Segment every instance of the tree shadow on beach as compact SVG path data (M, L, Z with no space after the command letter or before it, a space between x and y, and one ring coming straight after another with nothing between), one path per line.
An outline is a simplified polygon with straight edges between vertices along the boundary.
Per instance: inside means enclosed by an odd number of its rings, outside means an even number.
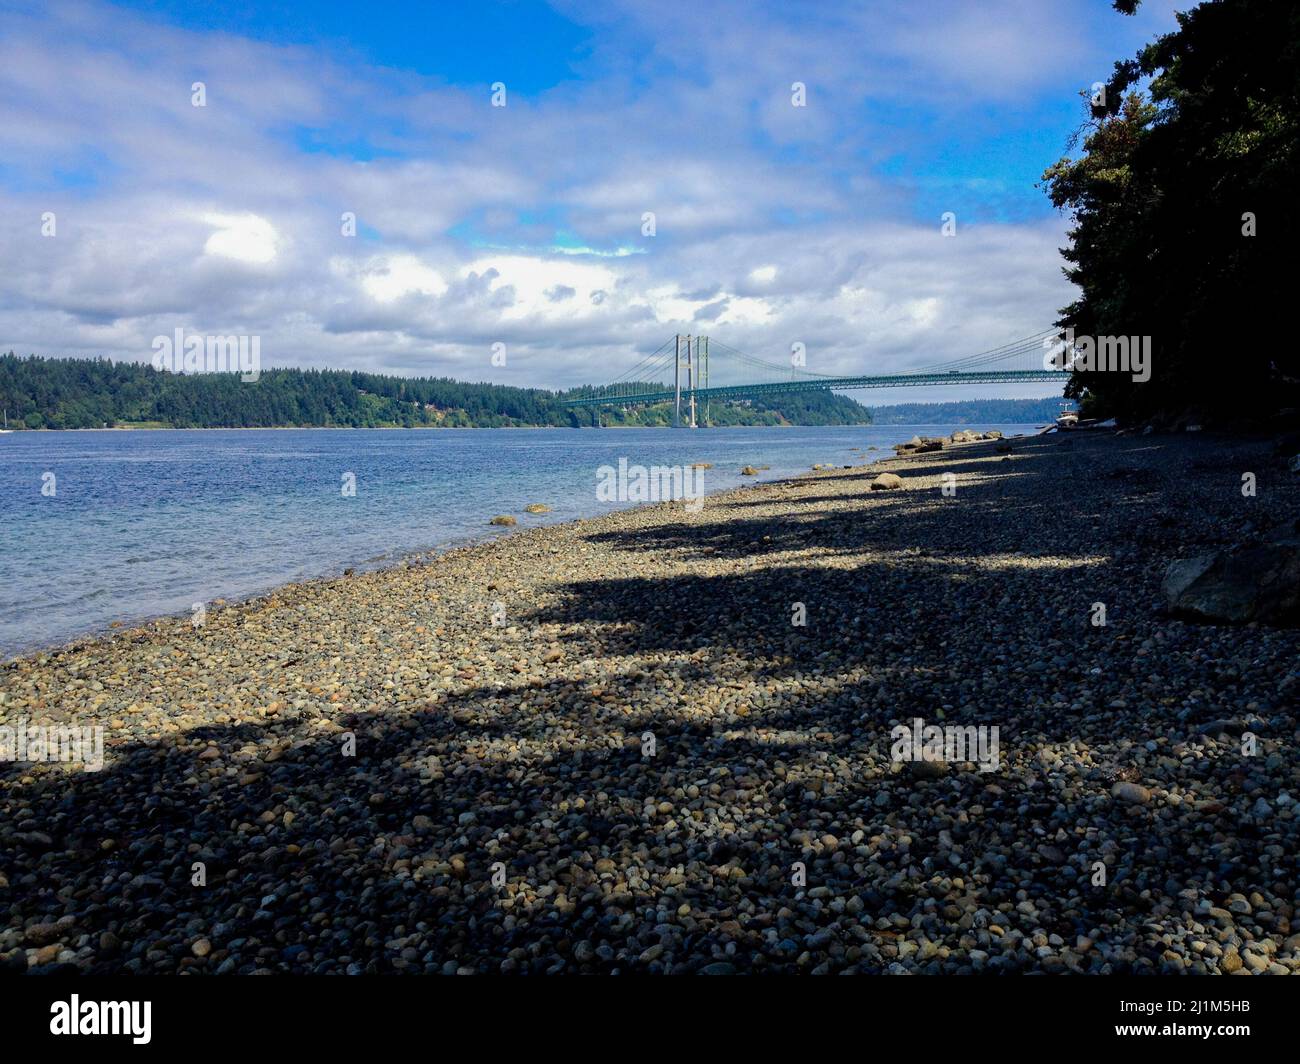
M461 683L414 707L375 702L330 716L287 710L256 723L205 726L114 747L102 773L0 766L0 848L9 928L72 921L54 936L74 953L88 943L90 971L693 971L710 962L750 971L883 970L897 957L900 931L920 926L950 949L970 948L970 905L1007 913L1032 900L1035 926L1068 942L1110 926L1118 931L1081 962L1093 970L1153 970L1163 962L1154 945L1125 960L1118 948L1148 922L1185 936L1186 916L1158 901L1188 889L1219 902L1229 890L1294 890L1294 874L1272 858L1282 828L1250 813L1258 792L1230 743L1190 735L1199 721L1222 711L1196 693L1210 683L1239 703L1273 704L1260 633L1243 632L1234 654L1193 675L1166 672L1160 653L1197 654L1196 639L1163 618L1156 600L1162 539L1140 538L1184 500L1200 500L1190 537L1212 537L1219 506L1199 482L1153 495L1147 476L1102 471L1060 494L1104 536L1059 521L1063 499L1032 482L1060 475L1046 443L1017 445L1011 463L974 464L950 501L934 490L874 494L865 510L839 514L835 494L816 503L824 511L748 518L743 493L669 525L584 535L628 558L627 574L570 582L514 622L560 627L567 655L545 679ZM931 778L891 762L891 726L940 716L948 723L999 726L1008 759L996 773L961 764ZM1143 778L1144 742L1157 737L1188 738L1184 775L1213 785L1222 806L1177 831L1166 807L1112 802L1112 783ZM1106 709L1119 690L1149 698L1137 734L1114 733ZM963 471L958 454L910 462L906 477ZM1092 627L1089 610L1100 594L1110 610L1107 628ZM1110 887L1091 887L1095 860L1107 863ZM807 888L791 884L794 863L806 865ZM1051 758L1069 762L1068 796ZM192 885L195 862L206 865L207 885ZM681 933L655 956L665 926ZM826 476L790 490L821 493ZM835 474L866 492L869 477Z

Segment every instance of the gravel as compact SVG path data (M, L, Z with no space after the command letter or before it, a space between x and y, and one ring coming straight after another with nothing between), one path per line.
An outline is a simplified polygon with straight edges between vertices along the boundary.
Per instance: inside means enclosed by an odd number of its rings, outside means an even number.
M524 532L381 571L290 586L251 602L216 606L199 629L173 617L0 667L0 722L103 724L106 766L0 764L0 970L167 973L946 972L1297 972L1297 632L1190 624L1165 615L1158 585L1169 562L1300 516L1297 482L1265 444L1193 436L1126 438L1084 432L1001 443L975 443L711 495L698 513L667 503ZM1000 728L1000 764L893 762L890 729L913 722ZM898 474L905 490L870 491L881 471ZM1242 472L1258 474L1258 496L1241 496Z

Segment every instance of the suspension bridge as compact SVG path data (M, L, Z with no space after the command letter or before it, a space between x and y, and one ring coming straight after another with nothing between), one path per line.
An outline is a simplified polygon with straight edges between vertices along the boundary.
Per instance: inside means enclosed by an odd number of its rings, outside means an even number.
M674 424L695 427L700 413L708 425L710 402L750 399L780 393L921 386L946 386L966 384L1017 384L1052 380L1064 384L1068 372L1046 367L1045 352L1063 348L1052 340L1060 334L1053 329L964 357L900 373L850 376L836 376L808 370L802 345L794 344L789 362L779 363L757 358L706 336L676 335L609 384L576 390L563 404L570 407L637 406L668 402L674 403ZM715 372L722 379L713 383Z

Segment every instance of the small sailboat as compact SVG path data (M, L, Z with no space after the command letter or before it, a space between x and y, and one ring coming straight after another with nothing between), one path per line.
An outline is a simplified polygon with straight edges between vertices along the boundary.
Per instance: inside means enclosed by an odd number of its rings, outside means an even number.
M3 413L3 428L0 428L0 434L11 434L13 430L9 430L7 426L7 409L5 409Z

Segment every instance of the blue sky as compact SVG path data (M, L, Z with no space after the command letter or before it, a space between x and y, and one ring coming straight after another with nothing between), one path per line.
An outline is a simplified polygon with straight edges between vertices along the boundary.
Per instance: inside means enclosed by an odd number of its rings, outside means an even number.
M1079 93L1174 20L1170 3L1148 3L1131 19L1096 0L1021 0L833 3L623 2L282 3L68 2L0 4L0 241L12 268L0 282L0 346L26 352L148 359L153 337L174 331L258 333L268 364L343 366L555 387L600 380L674 334L706 328L730 345L776 360L798 341L818 372L885 372L978 351L1045 328L1070 296L1057 253L1067 227L1034 184L1085 118ZM958 216L957 237L940 236L944 211ZM495 342L507 344L506 366L490 362ZM493 83L506 85L505 107L492 106ZM193 107L191 84L203 82L205 106ZM355 236L340 231L344 213L356 214ZM44 236L40 219L55 215L58 233ZM805 85L807 106L794 106L794 83ZM894 392L891 401L937 397Z
M590 55L593 33L539 0L387 0L373 3L191 2L184 0L133 0L119 6L177 27L200 32L215 31L278 45L300 45L353 55L368 65L412 72L462 86L490 84L508 70L511 84L519 93L536 94L578 76L574 65Z

